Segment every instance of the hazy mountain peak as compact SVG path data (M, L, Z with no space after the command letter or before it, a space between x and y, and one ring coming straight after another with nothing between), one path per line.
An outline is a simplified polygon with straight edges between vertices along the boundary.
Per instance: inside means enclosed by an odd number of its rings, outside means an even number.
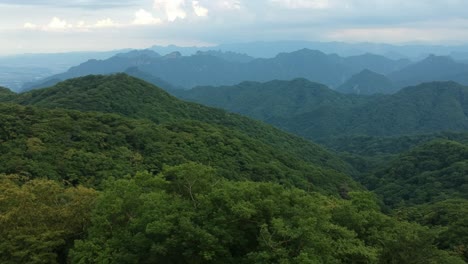
M162 56L158 53L152 50L148 49L143 49L145 50L133 50L129 52L124 53L120 53L114 56L117 57L128 58L132 58L143 57L143 56L151 58L158 58Z
M165 59L176 59L182 57L182 54L178 51L174 51L176 52L172 52L162 57Z
M456 63L454 59L449 56L439 56L432 54L430 54L430 55L421 61L420 63L435 63L439 64L450 63Z
M324 57L328 55L318 50L314 50L306 48L304 48L290 53L279 53L277 56L277 58L282 57L289 56L287 57L294 56L317 56Z
M388 78L381 74L372 71L368 69L365 69L358 73L354 75L343 84L336 90L343 93L352 94L368 95L377 94L388 94L394 92L394 86L392 82Z

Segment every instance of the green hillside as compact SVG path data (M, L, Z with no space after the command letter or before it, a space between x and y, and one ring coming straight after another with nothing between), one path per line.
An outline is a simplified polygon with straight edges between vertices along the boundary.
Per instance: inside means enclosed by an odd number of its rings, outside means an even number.
M388 207L395 209L393 212L397 217L418 223L429 227L440 234L436 241L440 248L454 251L468 262L468 250L466 246L468 242L468 209L468 145L465 135L464 143L441 139L435 140L417 147L410 151L400 155L397 159L380 166L375 172L363 176L359 180L378 195Z
M468 199L468 145L446 140L436 140L418 147L411 151L402 155L397 159L378 171L369 179L364 182L370 189L375 191L382 196L385 203L390 206L415 205L444 200L450 198L461 198Z
M227 87L202 87L177 94L182 98L223 108L232 111L241 113L267 122L285 130L307 138L315 140L333 137L364 135L369 136L392 136L421 134L448 131L464 131L468 129L468 88L452 82L440 82L426 83L412 87L408 87L393 95L381 95L367 96L345 95L332 91L324 86L303 80L277 81L265 83L244 83L237 86Z
M117 74L108 76L89 76L70 80L60 83L53 87L21 94L12 101L23 105L32 105L49 108L61 108L85 111L94 111L108 113L115 113L129 117L143 119L148 119L158 124L171 121L192 120L227 127L241 132L266 144L273 146L278 149L292 154L308 162L324 167L349 173L350 167L324 149L303 139L286 133L260 122L254 121L248 118L216 109L207 107L197 104L184 102L173 97L163 90L148 83L125 74Z
M14 95L15 93L10 90L11 89L5 88L0 86L0 100L2 100L2 98L8 97Z
M337 88L336 90L343 93L348 94L368 95L377 94L390 94L396 91L395 87L391 80L381 74L376 73L366 69L359 73L353 76L348 80Z
M4 97L0 106L0 212L4 212L0 221L0 263L312 263L463 263L464 249L463 215L443 224L442 229L427 223L418 213L434 208L441 216L453 214L453 210L442 212L440 202L445 202L453 208L461 208L465 197L464 172L465 145L451 142L429 148L422 147L402 156L403 162L397 160L373 174L359 175L335 155L312 143L259 122L220 110L178 100L159 88L124 74L107 76L90 76L66 81L50 88ZM285 95L271 98L265 104L285 102L283 110L287 115L327 110L331 103L364 106L369 102L357 96L348 97L304 80L295 81L309 86L289 92L285 81L277 89ZM380 195L398 184L402 190L421 187L431 194L408 198L394 215L385 215L381 212L378 199L349 177L345 172L351 172ZM422 179L429 173L428 179L408 183L393 175L387 176L393 169L406 168L405 155L418 157L410 160L418 170L411 170L407 176ZM288 96L301 91L295 102L304 101L300 108L290 107ZM388 207L393 200L383 199ZM454 179L458 186L449 185ZM247 86L257 83L243 83Z
M185 121L169 122L159 125L149 121L128 119L114 115L95 113L81 113L76 111L54 110L0 104L1 137L2 144L0 150L2 156L0 173L19 174L34 178L44 176L56 180L62 180L94 186L109 177L123 177L139 171L160 172L164 165L176 165L191 161L213 166L226 178L240 180L271 181L308 188L313 188L336 194L342 186L357 187L348 176L333 170L313 165L290 153L266 144L237 131L214 125L193 121Z
M258 119L268 121L275 118L288 118L309 113L330 105L343 106L358 104L366 101L356 96L349 96L336 92L321 84L311 82L305 79L295 79L291 81L272 81L264 83L252 82L244 82L235 86L209 87L199 87L186 91L180 91L174 92L178 97L225 109L250 116Z

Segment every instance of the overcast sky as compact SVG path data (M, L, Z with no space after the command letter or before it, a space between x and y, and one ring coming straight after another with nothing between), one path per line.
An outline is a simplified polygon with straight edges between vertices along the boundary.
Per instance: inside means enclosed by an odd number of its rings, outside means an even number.
M85 50L104 50L124 48L145 48L156 44L201 45L266 40L294 40L395 43L424 42L435 44L468 44L468 0L196 0L60 0L0 0L0 54L9 54L31 52L55 52Z

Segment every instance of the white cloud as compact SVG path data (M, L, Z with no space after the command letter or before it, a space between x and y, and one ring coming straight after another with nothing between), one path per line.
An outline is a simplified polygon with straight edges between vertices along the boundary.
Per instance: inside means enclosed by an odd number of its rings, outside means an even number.
M237 10L241 9L242 4L241 3L239 0L225 0L227 1L223 1L222 4L223 8L228 9Z
M186 11L185 10L185 4L186 6L185 0L155 0L154 3L154 8L158 10L162 10L165 14L167 18L168 21L172 22L176 20L177 19L185 19L187 15Z
M57 17L53 17L51 21L42 29L47 30L52 30L52 31L56 30L60 31L61 30L65 30L69 29L73 27L74 26L70 24L65 20L63 20Z
M206 8L200 5L199 1L192 1L192 7L196 15L200 17L206 17L208 14L209 10Z
M99 20L92 26L98 28L112 27L116 27L119 25L112 20L113 19L107 18L105 19Z
M162 22L161 19L153 17L153 15L147 11L143 9L141 9L136 12L135 13L135 18L133 22L134 25L146 25L159 24Z
M35 24L31 23L28 22L24 24L23 28L33 30L37 29L39 27Z

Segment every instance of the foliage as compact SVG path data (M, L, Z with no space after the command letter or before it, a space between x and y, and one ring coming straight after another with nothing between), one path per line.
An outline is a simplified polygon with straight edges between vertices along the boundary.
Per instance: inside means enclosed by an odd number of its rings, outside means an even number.
M300 138L288 134L264 124L235 114L231 114L224 111L203 106L197 104L184 102L171 96L164 91L150 84L124 74L117 74L109 76L90 76L69 80L47 89L37 90L19 95L11 101L25 105L32 105L49 108L61 108L85 111L94 111L118 114L133 118L148 119L158 124L170 122L180 122L185 120L198 121L224 127L241 132L246 135L278 149L292 154L316 165L345 172L350 172L350 167L330 153L316 145Z
M235 263L422 263L464 263L460 260L434 248L432 244L434 237L428 230L415 224L401 223L380 213L372 197L357 193L351 201L337 200L296 189L289 189L270 183L234 182L223 180L209 167L190 163L166 169L156 177L146 173L137 174L134 179L124 179L111 182L99 198L92 219L92 225L86 238L76 242L71 255L72 263Z
M67 249L71 247L74 240L81 237L89 224L91 210L97 193L93 190L82 187L65 187L54 181L41 179L25 180L21 177L0 175L0 238L0 262L13 264L20 263L63 263L67 256Z
M393 95L356 96L339 94L321 85L311 83L305 80L294 80L292 81L274 81L266 83L257 83L247 82L236 86L226 87L202 87L193 89L186 92L178 92L180 97L193 101L221 108L262 120L292 133L314 140L335 137L363 135L368 136L395 136L421 134L449 131L466 131L468 127L466 116L468 109L468 88L452 82L438 82L422 84L418 86L406 88Z
M5 100L7 100L15 95L15 93L10 90L11 89L5 88L0 86L0 101Z
M429 203L413 207L399 209L396 213L397 216L403 219L417 222L423 225L429 226L434 229L439 229L440 234L436 241L439 247L447 250L451 250L464 258L465 261L468 261L468 199L448 199L443 201L433 203Z
M419 147L405 154L403 154L396 160L371 176L364 182L371 190L375 190L378 194L382 196L385 203L392 207L407 205L423 204L428 202L441 201L450 198L468 198L468 146L456 142L444 140L436 140Z
M39 108L0 104L0 155L0 173L16 173L34 178L45 177L74 184L80 183L89 186L98 186L101 181L109 177L120 178L142 170L159 173L164 164L176 165L190 161L213 165L226 178L239 180L270 181L297 186L305 189L312 188L324 192L338 194L338 190L344 186L353 189L358 188L351 178L337 171L313 165L289 152L282 151L237 131L214 125L193 121L168 122L164 124L157 125L147 120L132 120L115 115L61 110L47 110Z

